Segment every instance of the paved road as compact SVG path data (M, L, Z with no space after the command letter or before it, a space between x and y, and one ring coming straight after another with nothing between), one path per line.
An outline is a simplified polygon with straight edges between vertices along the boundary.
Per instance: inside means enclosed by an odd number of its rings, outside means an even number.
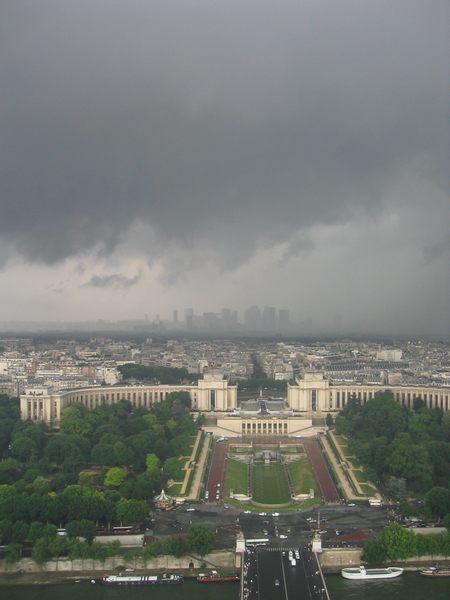
M214 443L213 453L208 478L206 489L209 495L208 502L221 502L223 498L223 490L226 458L228 453L228 441L226 440Z
M244 570L245 577L244 590L244 600L323 600L326 596L324 586L314 556L306 546L299 549L299 556L294 567L290 562L288 549L282 550L275 547L268 548L250 549L246 556Z
M317 440L310 438L303 438L301 441L304 445L307 454L313 469L316 481L319 487L321 495L324 501L328 503L336 503L340 501L340 498L338 492L329 472Z

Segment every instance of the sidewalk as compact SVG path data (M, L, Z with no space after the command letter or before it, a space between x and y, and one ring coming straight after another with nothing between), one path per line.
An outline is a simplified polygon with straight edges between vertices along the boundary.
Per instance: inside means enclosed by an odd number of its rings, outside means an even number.
M360 494L366 497L380 497L377 489L371 482L367 481L364 484L373 489L373 494L369 494L362 489L360 483L356 478L355 471L362 471L361 467L355 467L351 459L352 458L347 457L339 442L333 432L329 430L329 433L334 444L342 461L351 466L346 470L358 494Z
M197 500L199 497L203 474L205 469L206 464L210 445L212 437L211 435L205 435L203 445L198 463L195 466L194 479L193 479L189 495L185 499L189 501L193 500ZM196 449L196 445L194 448ZM193 455L195 456L195 452Z
M323 436L321 440L324 450L338 480L339 481L339 485L345 496L349 500L359 500L362 498L354 494L353 490L350 485L346 478L341 465L337 461L333 451L327 439Z

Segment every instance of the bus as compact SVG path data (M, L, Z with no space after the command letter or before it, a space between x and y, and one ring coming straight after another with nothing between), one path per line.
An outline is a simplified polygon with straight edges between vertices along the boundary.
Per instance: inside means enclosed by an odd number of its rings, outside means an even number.
M118 527L113 527L112 529L112 533L116 535L122 535L129 534L133 533L134 528L131 526L122 526Z
M256 538L254 539L249 539L245 540L246 546L251 545L265 545L269 543L269 539L267 538Z

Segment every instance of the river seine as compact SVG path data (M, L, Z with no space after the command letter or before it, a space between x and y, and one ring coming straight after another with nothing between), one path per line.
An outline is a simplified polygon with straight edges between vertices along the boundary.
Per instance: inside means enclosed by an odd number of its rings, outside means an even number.
M100 584L71 584L55 586L28 586L1 588L0 595L7 600L120 600L124 599L129 600L239 600L239 584L231 584L201 585L194 581L187 581L182 586L121 588L105 587ZM450 596L450 578L435 579L431 580L416 574L408 573L397 579L387 582L378 581L364 582L343 580L339 575L326 577L331 600L449 600Z

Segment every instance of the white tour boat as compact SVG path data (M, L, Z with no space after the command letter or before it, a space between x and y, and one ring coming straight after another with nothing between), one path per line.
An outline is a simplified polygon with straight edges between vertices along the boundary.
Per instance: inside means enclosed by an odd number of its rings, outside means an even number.
M397 567L392 567L367 569L362 565L356 568L348 568L342 569L341 574L346 579L364 580L371 579L388 579L400 576L403 572L403 568Z

